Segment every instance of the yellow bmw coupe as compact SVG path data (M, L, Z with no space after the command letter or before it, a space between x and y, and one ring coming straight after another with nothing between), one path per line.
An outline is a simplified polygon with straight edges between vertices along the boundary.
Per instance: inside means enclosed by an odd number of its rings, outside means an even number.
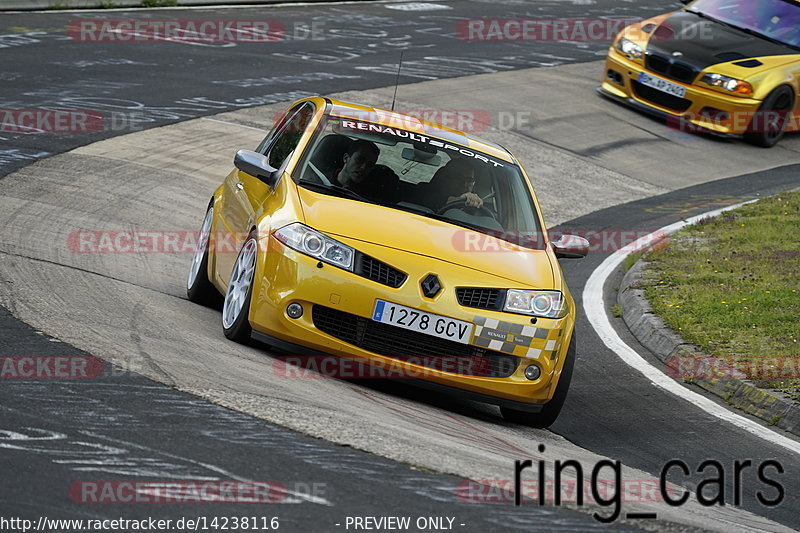
M793 0L694 0L681 10L642 21L627 27L617 36L608 53L602 83L598 90L601 94L649 113L666 118L678 127L726 136L741 137L759 146L770 147L776 144L786 131L797 131L800 109L800 2Z
M234 169L215 192L208 207L188 277L188 299L201 303L224 295L222 325L225 336L237 342L259 340L286 354L353 360L393 370L393 375L418 378L414 382L500 406L505 419L543 428L555 422L567 394L575 358L575 307L559 267L558 257L583 257L589 249L587 240L569 234L550 242L531 183L516 158L503 148L464 133L398 113L313 96L293 104L255 151L241 150L235 155Z

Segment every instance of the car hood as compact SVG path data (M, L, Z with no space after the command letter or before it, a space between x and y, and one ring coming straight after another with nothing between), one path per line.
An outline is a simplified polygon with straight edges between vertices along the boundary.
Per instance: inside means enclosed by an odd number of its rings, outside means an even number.
M758 37L687 11L678 11L663 20L658 28L654 30L647 46L648 55L655 54L693 65L698 72L716 64L768 56L785 55L789 56L798 54L797 50Z
M332 236L340 236L459 265L514 282L521 288L533 288L550 289L556 286L549 254L544 250L532 250L520 247L499 239L458 226L412 213L314 192L302 187L297 187L307 225Z

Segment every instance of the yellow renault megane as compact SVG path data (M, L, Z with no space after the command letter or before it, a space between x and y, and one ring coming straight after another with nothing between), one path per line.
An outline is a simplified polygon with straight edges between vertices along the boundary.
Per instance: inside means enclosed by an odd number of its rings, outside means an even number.
M398 113L313 96L293 104L255 151L241 150L235 155L234 169L215 192L207 210L188 278L188 298L199 303L224 294L222 325L226 337L244 343L253 338L290 354L359 361L397 371L421 384L500 406L507 420L543 427L553 424L566 398L575 358L575 307L562 275L557 258L582 257L589 251L586 239L567 235L550 242L531 183L516 158L503 148L470 135Z

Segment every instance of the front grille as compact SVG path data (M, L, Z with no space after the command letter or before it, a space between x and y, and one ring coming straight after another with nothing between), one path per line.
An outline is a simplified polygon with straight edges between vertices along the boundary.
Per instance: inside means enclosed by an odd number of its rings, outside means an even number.
M637 96L642 99L647 100L657 105L680 112L686 111L691 105L691 101L687 99L674 96L642 84L632 79L632 86Z
M647 68L654 72L666 75L669 69L670 64L668 60L659 56L652 55L648 55L646 60L646 64Z
M312 319L315 326L320 330L347 343L377 354L429 368L458 374L487 377L508 377L516 371L520 361L516 356L488 350L473 345L463 344L400 328L323 306L314 305L312 309Z
M388 286L395 288L400 287L405 281L407 277L406 274L372 257L359 253L356 258L354 272L358 275Z
M647 68L653 72L678 81L689 84L693 83L699 72L690 65L685 63L672 61L662 56L654 54L647 54L645 63Z
M501 289L483 288L457 288L456 293L459 304L466 307L494 310L500 310L504 302L505 291Z
M671 66L669 73L670 77L679 81L689 84L693 83L696 76L696 72L691 66L676 63Z

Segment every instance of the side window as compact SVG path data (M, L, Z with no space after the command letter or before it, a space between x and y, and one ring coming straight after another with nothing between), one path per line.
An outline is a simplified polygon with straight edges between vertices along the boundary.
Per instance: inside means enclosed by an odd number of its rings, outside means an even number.
M314 106L309 101L289 111L278 125L262 142L257 151L266 155L271 166L277 169L281 167L296 148L301 138L314 114Z

